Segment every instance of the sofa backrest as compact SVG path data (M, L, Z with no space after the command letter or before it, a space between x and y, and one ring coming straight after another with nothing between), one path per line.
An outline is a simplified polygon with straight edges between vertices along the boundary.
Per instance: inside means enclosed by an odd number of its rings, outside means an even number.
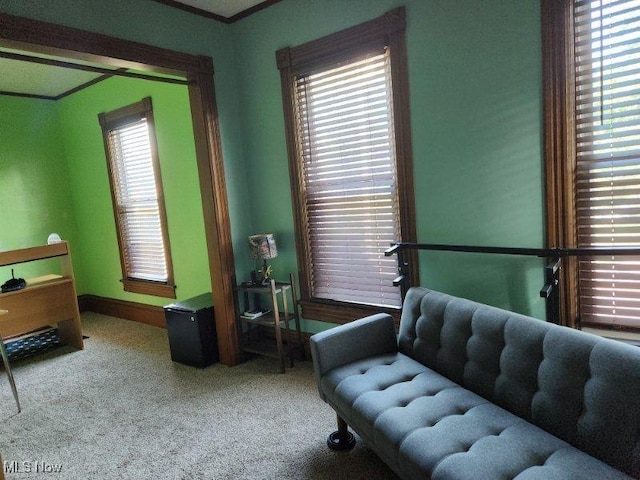
M538 426L584 451L637 478L640 474L640 348L588 334L496 308L422 288L412 288L408 292L404 302L399 334L399 350L468 389Z

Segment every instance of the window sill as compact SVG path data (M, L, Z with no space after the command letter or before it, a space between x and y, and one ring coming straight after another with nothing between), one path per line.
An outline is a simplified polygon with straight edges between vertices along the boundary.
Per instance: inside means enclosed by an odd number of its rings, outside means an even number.
M396 326L400 324L401 308L383 307L325 300L302 300L299 302L301 309L301 314L303 318L341 324L347 323L367 316L379 313L387 313L393 317Z
M175 289L175 285L169 283L165 283L131 279L123 279L122 281L125 291L136 293L176 299Z

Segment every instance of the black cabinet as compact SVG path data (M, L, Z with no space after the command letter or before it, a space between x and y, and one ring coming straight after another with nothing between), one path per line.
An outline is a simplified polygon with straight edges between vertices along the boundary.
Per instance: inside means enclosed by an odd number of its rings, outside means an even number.
M187 365L202 368L206 367L218 361L219 357L211 293L207 293L164 307L166 323L172 360Z

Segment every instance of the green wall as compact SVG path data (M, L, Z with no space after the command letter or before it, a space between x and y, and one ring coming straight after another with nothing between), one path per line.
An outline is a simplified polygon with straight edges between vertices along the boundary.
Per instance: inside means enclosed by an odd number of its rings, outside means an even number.
M543 245L541 70L539 2L530 0L487 0L480 2L464 0L349 0L285 0L232 26L237 45L246 159L250 165L252 190L265 192L251 200L255 230L273 231L277 235L280 255L273 263L277 270L296 271L290 190L283 176L288 169L279 78L274 51L285 46L293 46L372 19L397 6L406 5L408 50L418 242L500 246L539 247ZM544 304L537 296L544 279L540 259L504 258L454 253L421 253L420 258L421 285L544 318ZM312 330L323 326L310 323L306 327Z
M160 305L171 303L170 299L125 292L120 281L122 277L115 224L102 134L97 115L138 101L149 96L152 100L172 257L177 298L182 300L211 290L200 192L187 88L183 86L121 77L113 77L58 101L60 131L62 135L68 167L75 216L78 227L77 241L74 247L74 260L79 293L87 293L107 297Z
M56 116L56 102L25 98L0 96L0 196L2 203L0 207L0 251L12 250L46 244L49 233L56 232L64 239L75 243L75 226L67 173ZM15 265L15 277L27 278L59 271L57 264L49 261ZM0 284L11 276L10 268L0 268Z
M246 187L241 114L239 100L238 80L236 75L234 42L227 25L166 6L151 0L111 0L107 2L100 0L0 0L0 12L26 17L104 34L196 55L205 55L213 58L215 71L215 84L220 123L220 130L228 195L232 237L234 251L246 252L246 236L252 232L248 191ZM250 265L247 255L236 255L236 269L244 276Z
M277 274L297 270L279 77L275 62L275 51L285 46L296 45L366 21L402 4L406 6L418 239L422 242L530 247L543 246L542 115L539 0L404 0L285 0L229 26L146 0L83 1L53 0L46 2L31 0L0 0L0 11L67 25L213 58L234 245L238 276L244 279L250 266L246 254L246 234L266 230L277 234L280 256L272 262ZM421 284L543 318L544 305L537 295L543 281L541 260L446 253L423 253L420 260ZM325 326L309 322L306 329L315 330Z
M120 281L122 275L101 130L97 118L98 113L112 110L135 102L147 96L152 97L174 269L177 299L184 299L211 290L194 143L187 89L183 86L114 77L56 102L36 99L0 96L0 185L0 190L7 206L0 209L0 222L3 226L0 244L1 251L45 244L50 233L55 231L71 244L78 292L157 305L164 305L174 300L125 292ZM16 267L16 276L27 278L57 270L57 261L25 263ZM0 272L0 283L10 277L10 268L2 268Z

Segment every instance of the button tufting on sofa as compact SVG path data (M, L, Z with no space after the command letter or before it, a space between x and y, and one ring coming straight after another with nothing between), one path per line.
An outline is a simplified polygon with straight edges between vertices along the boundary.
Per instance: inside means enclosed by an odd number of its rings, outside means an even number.
M411 288L405 299L398 337L391 316L379 314L311 336L311 346L319 393L339 414L339 431L347 432L345 420L394 471L403 479L424 478L443 480L479 478L608 480L640 478L640 440L636 432L640 423L640 349L422 288Z

